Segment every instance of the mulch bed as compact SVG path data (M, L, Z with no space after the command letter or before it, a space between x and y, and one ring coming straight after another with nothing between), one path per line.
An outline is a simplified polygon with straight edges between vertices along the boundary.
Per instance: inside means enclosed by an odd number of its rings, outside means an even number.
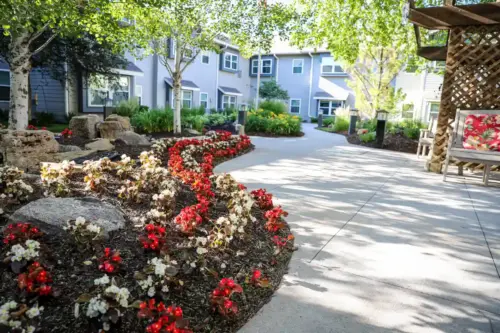
M189 131L183 130L182 130L181 134L177 134L173 132L164 132L146 133L142 133L138 132L138 134L144 134L148 137L152 139L172 138L192 137L198 136L200 135L190 133Z
M396 134L386 133L385 135L382 149L394 151L407 153L416 154L418 145L418 140L409 139L402 134ZM375 142L371 142L365 143L360 140L357 134L351 135L346 135L347 140L349 143L363 146L373 148L378 148Z
M87 143L94 141L94 139L85 139L81 137L75 136L73 136L69 138L65 138L61 136L59 136L55 138L57 140L59 144L68 145L72 145L77 146L83 149Z
M235 332L265 304L269 301L286 271L292 254L291 247L277 255L269 232L264 229L265 220L263 210L254 206L252 213L257 219L256 223L248 225L243 239L234 239L225 250L210 250L204 257L206 270L194 269L188 265L182 266L176 278L183 281L183 285L172 286L169 292L163 294L162 300L166 305L175 304L182 307L185 318L189 320L191 329L195 332ZM41 332L95 332L92 322L85 316L85 312L80 306L80 316L75 319L74 312L75 301L82 293L93 290L93 280L102 277L104 273L98 270L95 255L100 256L104 247L119 249L125 266L116 276L119 287L125 287L129 289L132 301L137 299L146 300L145 296L134 277L135 272L142 271L148 259L156 257L155 253L145 251L137 239L142 232L134 226L136 219L142 217L150 208L149 203L139 204L131 204L125 203L110 195L99 195L85 192L81 177L75 177L71 197L94 196L121 208L125 213L127 223L124 229L111 233L108 240L94 249L90 248L84 249L77 247L73 238L63 232L59 235L51 236L44 235L39 241L43 246L44 259L42 263L53 276L53 288L58 291L59 296L40 299L31 299L32 303L38 302L43 306ZM244 294L235 294L232 299L237 302L239 311L236 317L226 318L212 311L209 301L211 293L222 277L231 277L244 288ZM2 270L0 277L0 305L9 300L23 301L23 295L17 288L17 275L1 264ZM145 332L146 321L137 318L137 309L129 308L125 312L118 325L113 325L110 332L136 333ZM193 254L175 245L187 237L170 225L167 229L167 245L170 257L185 259ZM187 185L182 185L177 198L175 217L184 207L197 203L195 195ZM269 280L271 287L266 288L245 284L245 277L258 267ZM209 218L214 220L228 213L227 202L216 196L216 200L209 210ZM43 191L38 183L31 185L36 189L29 201L41 198ZM277 235L287 236L290 232L287 224ZM0 229L7 224L6 214L0 216ZM4 209L9 214L22 205L14 205ZM106 190L112 193L119 184L113 184ZM6 246L1 244L0 253L5 254ZM83 264L87 260L92 260L92 265ZM252 151L252 147L239 155ZM214 164L224 162L220 158ZM169 157L164 157L163 162L167 162ZM240 256L237 251L245 251Z

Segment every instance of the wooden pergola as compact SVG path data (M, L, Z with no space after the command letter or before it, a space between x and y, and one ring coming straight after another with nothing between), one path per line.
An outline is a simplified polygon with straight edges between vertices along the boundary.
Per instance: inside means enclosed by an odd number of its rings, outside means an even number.
M415 8L414 0L410 0L408 16L409 21L414 24L418 47L417 54L429 60L446 61L446 67L442 89L440 109L438 117L438 127L435 135L433 151L427 166L430 171L441 172L443 162L445 158L448 138L448 129L455 116L456 109L500 109L500 2L494 2L471 5L456 5L454 0L444 0L444 6L437 7ZM431 30L448 30L448 36L446 45L440 46L422 46L420 28Z

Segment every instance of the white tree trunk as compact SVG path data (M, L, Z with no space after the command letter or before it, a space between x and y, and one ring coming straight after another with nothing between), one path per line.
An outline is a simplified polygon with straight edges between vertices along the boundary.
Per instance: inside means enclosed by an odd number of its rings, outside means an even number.
M29 102L30 97L29 94L29 75L31 68L31 61L30 63L31 53L29 47L29 33L22 33L18 35L13 35L9 48L9 52L8 56L9 60L11 77L9 124L9 129L22 130L28 126Z
M181 127L181 96L182 92L181 85L181 80L180 76L176 75L173 80L174 90L174 133L179 134L182 132Z

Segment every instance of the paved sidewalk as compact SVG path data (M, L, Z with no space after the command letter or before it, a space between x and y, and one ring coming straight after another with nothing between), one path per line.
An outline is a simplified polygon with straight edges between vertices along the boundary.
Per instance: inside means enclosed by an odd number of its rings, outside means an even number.
M311 124L304 124L305 137L293 139L252 138L256 151L218 166L215 172L229 172L251 189L265 187L276 197L275 201L291 214L288 219L300 249L293 256L288 274L272 300L242 329L240 333L369 332L500 332L500 186L486 188L480 185L480 176L451 177L443 184L441 175L423 172L423 163L412 155L365 148L347 144L344 137L314 130Z

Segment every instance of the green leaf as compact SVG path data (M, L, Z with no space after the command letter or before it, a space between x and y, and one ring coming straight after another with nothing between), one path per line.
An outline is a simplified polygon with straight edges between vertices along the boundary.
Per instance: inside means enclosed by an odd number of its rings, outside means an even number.
M92 297L92 295L87 293L83 293L85 294L81 294L76 301L76 303L85 303L89 302Z

